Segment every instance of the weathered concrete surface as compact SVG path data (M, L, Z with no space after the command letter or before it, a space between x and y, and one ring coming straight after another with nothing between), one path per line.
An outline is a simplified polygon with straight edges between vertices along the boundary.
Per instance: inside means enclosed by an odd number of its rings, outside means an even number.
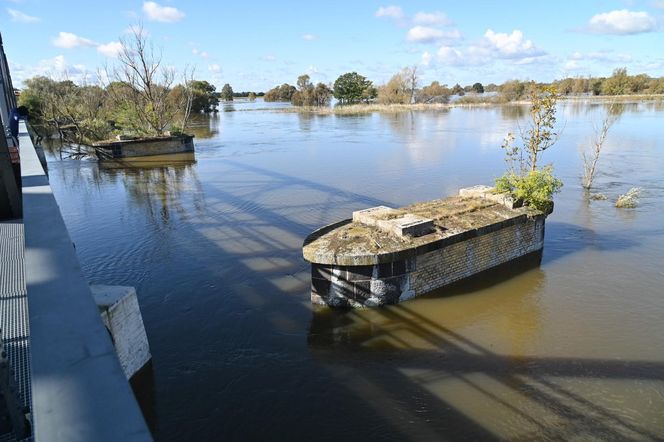
M312 233L305 241L303 248L303 256L309 262L318 264L351 265L371 265L413 257L424 252L474 236L521 222L530 216L543 215L538 211L526 207L515 209L510 209L492 200L480 197L463 197L459 196L419 203L386 212L393 220L409 214L426 219L431 219L433 226L430 233L419 237L393 235L375 226L361 222L347 221L324 227Z
M130 140L105 141L103 142L93 143L93 147L98 151L98 155L101 160L158 155L187 152L194 151L193 136L187 135L182 136L160 137L155 137Z
M119 360L126 377L129 379L148 363L151 358L149 345L142 318L135 288L126 286L91 285L90 288L95 301L98 307L103 321L111 336Z
M21 123L20 135L25 237L25 260L29 315L32 382L32 415L33 433L36 441L76 442L81 441L147 441L152 439L117 357L81 269L72 243L51 188L23 123Z
M312 263L312 302L338 307L376 306L400 302L542 249L543 245L545 214L526 207L512 209L507 197L495 194L485 187L471 190L463 189L460 193L467 195L420 203L397 209L381 207L355 212L352 220L348 220L319 229L307 238L303 247L303 258ZM432 221L429 230L420 236L405 234L387 228L380 223L411 218Z

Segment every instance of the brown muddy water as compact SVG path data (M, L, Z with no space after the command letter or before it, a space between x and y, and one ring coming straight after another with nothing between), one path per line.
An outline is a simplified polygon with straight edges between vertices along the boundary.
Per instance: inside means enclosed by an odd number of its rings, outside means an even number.
M559 107L559 120L565 128L558 144L543 154L543 162L553 162L565 185L547 222L544 252L540 266L508 266L474 280L393 307L340 312L313 309L309 301L309 266L301 257L302 240L312 229L350 216L351 211L377 205L398 206L454 194L459 187L491 182L505 168L500 144L507 131L517 130L525 108L504 107L358 116L320 116L257 110L261 103L227 105L219 115L198 121L195 158L177 157L112 168L89 161L61 160L54 149L49 154L51 182L89 282L136 286L153 356L152 372L139 385L142 406L157 440L664 440L664 106L661 102L629 103L609 135L596 184L609 200L589 202L580 185L580 149L588 144L605 106L570 102ZM643 187L640 207L632 210L615 209L612 202L631 187Z

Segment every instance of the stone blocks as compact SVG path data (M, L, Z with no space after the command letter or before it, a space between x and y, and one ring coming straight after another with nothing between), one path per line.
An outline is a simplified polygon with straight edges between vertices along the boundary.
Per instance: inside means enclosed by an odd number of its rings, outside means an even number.
M353 222L358 222L367 225L376 227L386 233L402 237L407 235L417 237L430 233L434 227L432 219L425 218L407 213L403 213L395 209L384 206L379 206L371 208L353 212Z
M469 232L466 239L457 242L441 243L440 247L424 251L414 257L370 265L346 266L322 264L312 264L312 284L311 297L312 303L327 305L334 307L373 307L397 303L431 291L542 249L544 237L544 216L518 218L518 222L512 223L497 229L484 228Z

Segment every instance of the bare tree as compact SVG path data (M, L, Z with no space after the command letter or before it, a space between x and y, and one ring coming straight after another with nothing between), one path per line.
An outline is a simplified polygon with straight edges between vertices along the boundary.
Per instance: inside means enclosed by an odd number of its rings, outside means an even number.
M116 87L107 88L117 104L121 106L125 112L125 116L134 130L153 135L162 135L167 128L173 123L178 112L185 111L190 107L191 94L182 94L183 101L173 99L169 96L176 78L176 69L162 65L162 57L161 52L157 52L148 40L142 25L132 27L132 34L127 38L121 39L122 48L118 56L119 65L107 74L108 79L117 83ZM185 83L189 82L185 77Z
M597 168L597 164L604 144L611 126L619 119L620 115L619 105L613 101L604 115L600 126L594 125L594 142L589 152L582 152L582 157L584 165L584 172L582 184L585 189L590 189L592 185Z
M402 77L408 85L410 96L409 104L414 103L414 97L417 87L419 79L417 72L417 66L415 65L408 68L404 68L402 72Z

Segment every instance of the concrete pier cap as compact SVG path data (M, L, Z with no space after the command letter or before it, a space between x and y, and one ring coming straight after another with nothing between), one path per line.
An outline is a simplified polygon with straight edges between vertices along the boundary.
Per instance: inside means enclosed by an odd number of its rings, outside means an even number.
M312 266L311 302L336 307L371 307L400 302L542 249L546 214L528 207L519 207L510 195L498 193L491 186L474 186L460 189L458 196L417 203L401 208L379 206L353 212L352 218L319 229L307 237L303 246L303 256Z

